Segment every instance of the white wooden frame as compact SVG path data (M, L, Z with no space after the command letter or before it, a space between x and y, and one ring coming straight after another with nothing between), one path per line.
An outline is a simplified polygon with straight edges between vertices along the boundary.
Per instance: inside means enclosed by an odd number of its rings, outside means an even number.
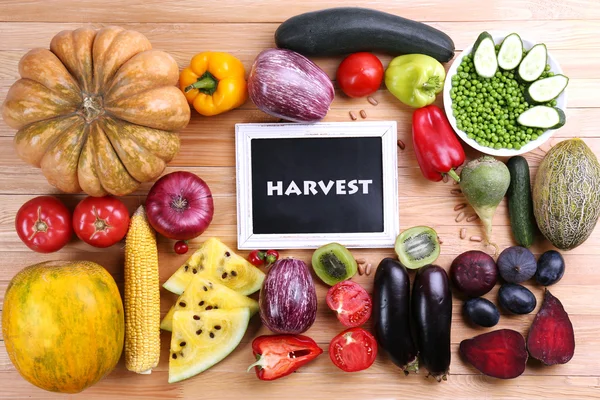
M326 243L337 242L349 248L392 248L399 231L397 141L397 125L395 121L377 121L375 122L360 122L297 124L284 123L244 124L236 124L236 157L238 249L244 250L273 248L278 249L305 249L316 248ZM276 138L306 138L309 137L382 137L382 163L384 227L383 232L330 233L298 234L253 234L252 206L251 141L255 139Z

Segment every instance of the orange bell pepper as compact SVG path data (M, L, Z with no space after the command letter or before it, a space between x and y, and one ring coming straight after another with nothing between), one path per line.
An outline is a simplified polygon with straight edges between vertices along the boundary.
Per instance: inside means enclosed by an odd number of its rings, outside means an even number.
M240 60L230 54L219 52L204 52L196 55L192 58L190 65L181 72L179 81L180 87L188 101L199 114L206 116L213 116L241 106L247 100L248 94L244 67Z

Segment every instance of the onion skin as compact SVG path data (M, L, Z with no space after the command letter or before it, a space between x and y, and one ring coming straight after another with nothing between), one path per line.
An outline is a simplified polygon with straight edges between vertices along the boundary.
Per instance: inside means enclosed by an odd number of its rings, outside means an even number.
M317 303L316 289L311 275L306 264L301 260L286 258L277 261L271 266L265 279L260 294L259 304L261 320L266 327L275 333L284 334L301 334L310 328L316 319Z
M146 199L146 209L149 222L156 231L165 237L176 240L188 240L196 237L203 233L211 223L214 212L214 205L211 192L207 184L196 175L185 171L178 171L163 176L153 185Z
M248 81L249 96L261 111L276 117L295 122L315 122L323 119L326 115L334 98L334 88L332 82L324 71L309 59L291 50L274 48L262 51L255 60L252 66Z

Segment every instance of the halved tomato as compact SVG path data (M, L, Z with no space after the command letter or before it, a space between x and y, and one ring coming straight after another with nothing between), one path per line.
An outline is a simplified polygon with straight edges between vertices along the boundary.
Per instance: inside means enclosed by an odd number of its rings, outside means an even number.
M326 298L327 305L330 309L337 312L337 318L342 324L348 327L357 327L365 323L370 318L372 310L372 302L371 298L365 289L356 282L346 280L338 283L329 289Z
M346 372L354 372L364 370L370 367L374 362L376 358L378 346L375 338L368 332L361 328L351 328L339 334L332 339L329 348L329 354L332 361L336 366Z

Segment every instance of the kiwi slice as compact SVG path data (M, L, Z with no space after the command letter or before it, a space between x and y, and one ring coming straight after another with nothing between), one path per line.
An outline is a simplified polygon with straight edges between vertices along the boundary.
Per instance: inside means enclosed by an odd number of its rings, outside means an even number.
M322 281L328 285L332 286L340 282L350 278L357 272L357 265L356 261L348 249L337 243L330 243L319 248L313 253L312 260L312 265L315 272Z
M432 263L438 258L440 251L440 246L437 234L435 230L426 226L416 226L403 231L397 238L395 244L395 251L401 263L406 267L410 269L417 269Z

